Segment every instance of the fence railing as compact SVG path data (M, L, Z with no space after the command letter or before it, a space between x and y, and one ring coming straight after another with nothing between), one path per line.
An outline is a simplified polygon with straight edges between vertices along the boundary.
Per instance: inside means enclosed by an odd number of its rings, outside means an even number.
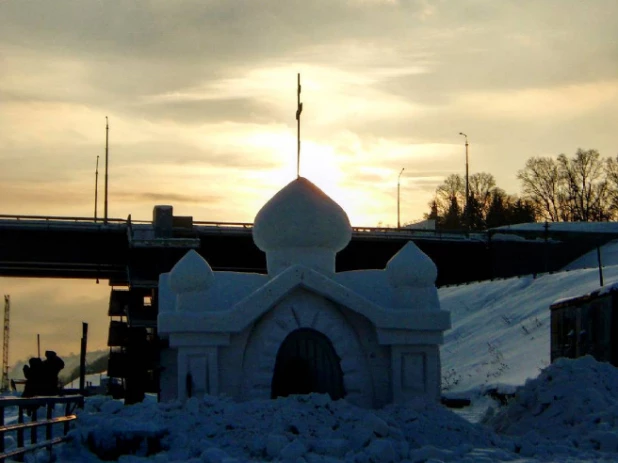
M69 430L70 422L78 418L74 413L77 407L83 408L84 402L84 397L80 395L71 395L71 396L24 398L0 398L0 462L4 462L8 458L13 458L38 449L46 447L51 451L52 446L65 441ZM17 423L11 424L5 424L5 410L10 407L18 407ZM5 452L5 435L10 432L16 433L16 447ZM56 404L64 404L63 414L54 417L54 413ZM45 440L39 440L38 431L40 427L45 427ZM62 433L55 436L53 426L62 425ZM45 418L39 419L39 408L44 408ZM25 421L24 415L29 415L29 422Z

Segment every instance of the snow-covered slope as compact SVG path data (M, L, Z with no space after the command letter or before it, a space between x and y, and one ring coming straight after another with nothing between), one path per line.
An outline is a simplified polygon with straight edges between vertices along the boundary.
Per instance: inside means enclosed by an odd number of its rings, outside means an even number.
M445 343L442 347L443 389L452 392L499 384L520 385L528 378L536 377L542 368L550 363L550 315L549 306L558 299L581 295L599 288L599 270L592 268L541 275L535 279L531 276L494 281L488 281L439 289L439 295L442 309L451 311L452 327L445 335ZM618 282L618 266L604 267L604 284L609 285Z
M571 270L587 268L598 268L598 257L596 249L587 253L564 267L564 270ZM601 262L603 266L614 265L618 262L618 240L614 240L601 247Z

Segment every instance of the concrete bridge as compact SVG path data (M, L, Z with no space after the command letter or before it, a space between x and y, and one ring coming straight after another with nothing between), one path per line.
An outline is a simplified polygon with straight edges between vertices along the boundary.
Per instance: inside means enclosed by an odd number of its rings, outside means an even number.
M159 273L168 271L188 249L196 249L217 270L265 272L265 255L253 244L250 223L193 222L190 217L173 217L173 222L167 231L159 232L154 222L115 218L106 220L78 217L15 216L0 215L0 276L25 277L74 278L109 280L111 286L139 285L151 285L156 282ZM383 268L387 261L410 239L434 260L438 268L438 285L461 283L497 277L506 277L555 270L593 247L593 243L568 243L545 239L497 239L490 233L443 232L427 230L376 228L354 228L351 243L337 255L337 271L374 268Z

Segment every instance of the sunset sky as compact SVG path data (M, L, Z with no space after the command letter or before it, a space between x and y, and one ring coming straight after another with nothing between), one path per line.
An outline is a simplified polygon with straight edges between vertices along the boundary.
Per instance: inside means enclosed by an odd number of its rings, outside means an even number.
M603 157L618 155L618 3L614 0L384 0L188 1L0 0L0 214L93 216L96 158L99 154L99 193L102 189L106 115L110 123L109 216L150 219L154 204L172 204L177 215L191 215L197 220L250 222L263 203L296 175L296 73L301 72L303 88L301 172L346 208L354 226L395 225L397 177L401 168L401 222L421 220L437 186L448 174L465 172L464 140L458 132L467 132L470 142L470 172L488 171L508 193L520 192L516 174L530 156L573 155L578 147L598 149ZM62 321L91 306L92 347L104 347L107 327L105 309L109 288L104 284L0 279L0 292L13 295L13 360L32 352L38 326L45 325L50 346L62 353L79 349L79 319L69 335Z

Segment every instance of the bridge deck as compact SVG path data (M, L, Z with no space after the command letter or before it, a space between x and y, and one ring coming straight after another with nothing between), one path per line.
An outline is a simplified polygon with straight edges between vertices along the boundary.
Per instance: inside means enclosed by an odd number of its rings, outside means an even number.
M149 232L154 238L152 222L112 218L105 223L100 219L95 221L91 218L0 215L0 276L104 279L116 285L127 285L128 267L132 268L133 278L152 284L160 273L168 270L190 248L196 248L215 270L253 271L264 272L266 267L265 255L252 243L252 223L193 222L193 228L181 232L182 243L147 239ZM448 284L488 278L554 270L568 261L559 258L565 251L552 252L560 243L546 243L536 240L490 241L487 234L446 233L428 230L354 227L350 244L337 256L337 270L341 271L384 267L387 262L407 241L412 240L435 261L439 271L438 284ZM584 249L574 249L571 242L566 252L566 259L571 259L582 253Z

